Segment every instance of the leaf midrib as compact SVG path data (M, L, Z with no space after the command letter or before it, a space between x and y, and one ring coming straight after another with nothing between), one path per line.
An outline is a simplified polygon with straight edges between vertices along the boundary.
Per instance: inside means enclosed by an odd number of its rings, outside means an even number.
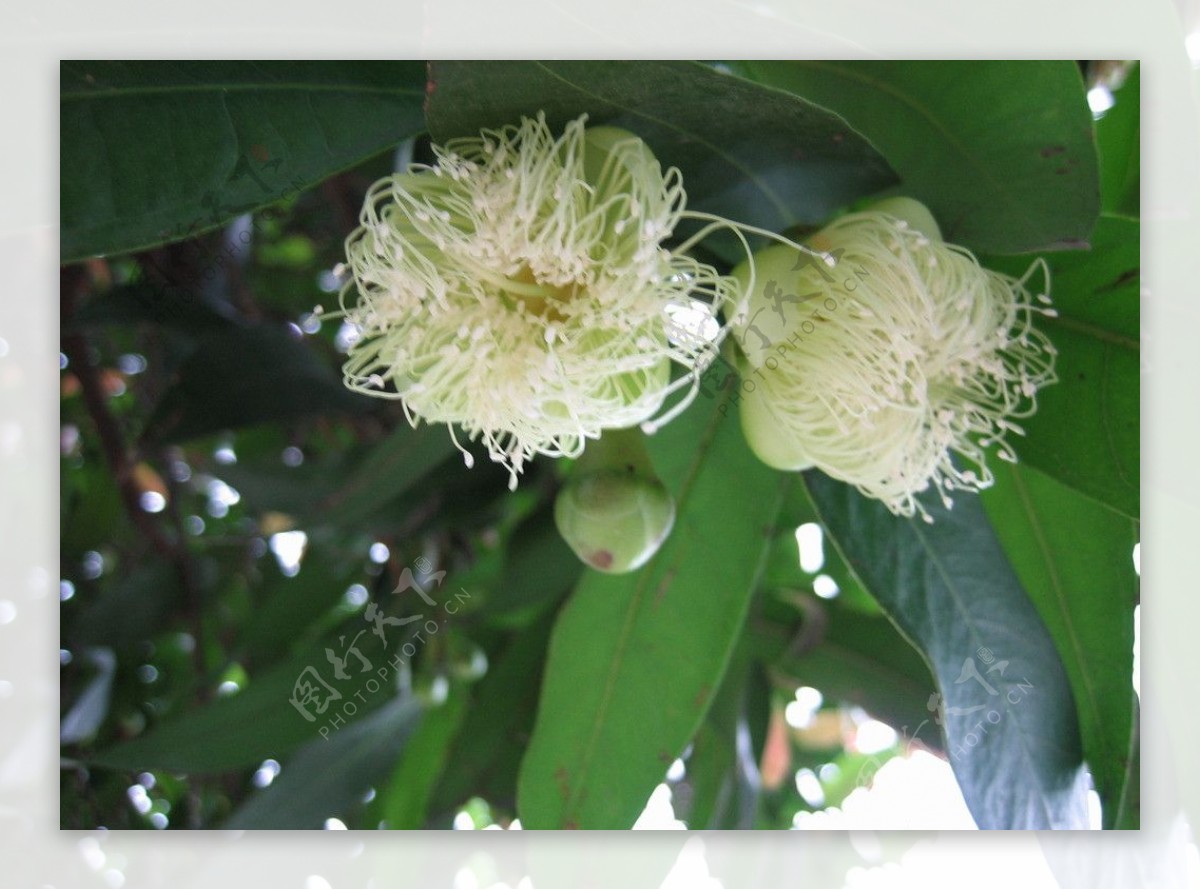
M950 583L950 576L917 522L910 519L909 524L949 593L977 650L983 645L971 616L956 587ZM1022 754L1027 763L1031 775L1038 775L1034 758L1031 751L1023 722L1013 716L1014 710L1008 701L1007 696L1001 696L1005 713L1016 726ZM1048 825L1053 825L1054 821L1044 793L1036 795Z
M588 783L584 780L590 769L605 719L606 713L616 688L625 653L630 642L635 618L652 577L659 577L655 570L666 554L661 552L640 572L634 592L628 604L600 701L585 744L575 781L563 808L563 823L570 821L568 817L579 806ZM728 389L718 404L699 442L693 459L689 466L677 498L677 517L682 515L693 491L701 467L707 458L709 448L724 417L719 408L729 401ZM675 563L666 570L672 575L682 558L677 546L670 551Z

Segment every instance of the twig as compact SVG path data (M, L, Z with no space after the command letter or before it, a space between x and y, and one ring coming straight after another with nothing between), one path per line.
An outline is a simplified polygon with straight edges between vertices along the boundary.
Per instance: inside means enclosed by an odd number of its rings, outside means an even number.
M120 427L112 413L86 338L80 331L75 330L62 336L62 348L79 383L86 409L96 428L106 461L116 483L121 502L132 523L161 556L173 563L185 595L194 640L193 659L199 681L197 697L202 700L206 698L203 620L203 595L177 507L174 502L175 491L171 491L169 516L175 527L175 540L167 536L153 517L141 507L141 490L133 473L133 464ZM64 329L69 328L77 306L89 284L87 269L75 265L62 268L60 275L60 319Z
M132 522L162 556L173 559L175 548L141 506L141 492L137 484L118 423L108 408L107 397L95 366L92 362L88 343L82 333L77 330L62 336L62 349L80 386L86 409L96 428L107 463L116 483L122 503ZM60 277L60 316L64 329L70 324L79 300L88 283L86 269L80 265L63 268Z

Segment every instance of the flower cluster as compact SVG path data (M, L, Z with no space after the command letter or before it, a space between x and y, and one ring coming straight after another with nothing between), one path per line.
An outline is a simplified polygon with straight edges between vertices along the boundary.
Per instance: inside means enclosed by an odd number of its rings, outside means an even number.
M358 227L345 243L352 278L341 293L342 311L361 334L343 366L348 387L367 394L401 399L408 420L455 424L486 445L490 458L509 468L511 487L533 454L575 457L604 430L671 419L695 397L699 371L718 345L724 328L700 343L669 337L671 314L701 306L711 320L734 292L732 280L690 257L662 247L684 212L685 196L678 169L664 171L641 139L612 127L585 128L585 117L571 122L557 138L541 116L434 147L435 165L416 165L376 183L368 193ZM672 361L686 371L672 380Z
M1034 413L1037 389L1054 381L1054 346L1032 325L1035 314L1054 315L1044 292L1032 297L1027 285L1038 268L1048 280L1045 264L1039 260L1021 280L982 268L968 250L943 243L935 222L923 206L904 198L881 209L843 216L808 241L837 259L832 270L797 261L798 253L785 246L770 246L734 273L744 282L757 276L734 322L756 385L742 398L741 415L748 441L763 461L783 469L817 468L882 501L896 514L929 516L915 497L933 484L948 507L954 489L979 490L992 483L985 452L993 446L1002 460L1016 460L1005 437L1023 432L1014 420ZM817 310L777 319L778 289L814 297ZM774 327L766 337L749 337L751 319Z

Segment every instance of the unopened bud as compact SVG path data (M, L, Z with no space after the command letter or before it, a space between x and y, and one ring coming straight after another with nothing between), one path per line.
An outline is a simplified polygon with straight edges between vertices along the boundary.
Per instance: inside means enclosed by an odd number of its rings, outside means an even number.
M644 565L657 551L672 529L675 515L673 498L653 471L638 432L634 430L614 430L590 447L560 491L555 504L555 523L562 537L583 562L600 571L615 574L633 571Z

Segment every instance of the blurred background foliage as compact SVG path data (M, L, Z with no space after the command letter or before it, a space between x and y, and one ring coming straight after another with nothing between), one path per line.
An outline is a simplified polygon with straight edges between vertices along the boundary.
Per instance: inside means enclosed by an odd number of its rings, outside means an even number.
M1098 792L1104 827L1137 828L1137 699L1131 682L1137 585L1139 308L1137 67L1122 63L413 63L64 63L62 72L61 477L62 828L387 828L632 826L657 787L669 787L676 817L690 827L791 828L801 814L839 805L892 758L922 751L949 758L973 818L982 827L1082 827L1089 787ZM695 406L649 442L656 466L680 505L676 529L660 556L629 577L586 573L554 529L551 506L565 467L535 460L515 493L479 448L469 471L442 427L411 429L398 403L359 396L343 388L338 367L355 331L335 317L343 248L369 184L411 160L430 161L429 140L470 134L543 109L556 125L581 114L631 129L684 174L691 205L780 231L813 225L871 196L904 192L929 204L951 240L980 252L988 266L1021 273L1035 251L1048 251L1060 317L1045 326L1060 349L1060 377L1017 449L1024 460L982 498L962 497L927 530L822 477L778 474L755 462L731 420L729 383L715 368ZM998 686L1032 677L1033 696L1008 708L983 739L964 716L964 664L985 652L1014 665L1013 674L986 674Z

